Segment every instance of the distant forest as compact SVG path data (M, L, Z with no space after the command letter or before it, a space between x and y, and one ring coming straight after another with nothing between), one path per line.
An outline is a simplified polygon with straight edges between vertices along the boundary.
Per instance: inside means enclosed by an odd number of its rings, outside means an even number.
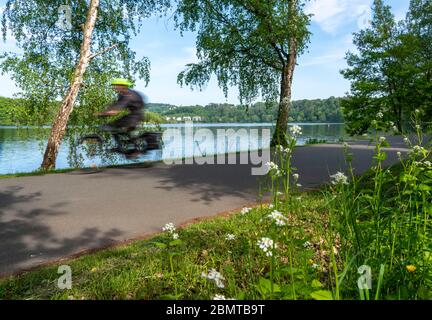
M201 122L216 123L228 123L232 122L245 123L265 123L275 122L277 118L278 103L268 105L260 102L248 107L244 106L237 106L229 104L210 104L206 106L194 105L196 106L179 106L163 104L148 104L147 110L161 115L165 119L170 118L170 122L174 119L186 117L201 117ZM332 97L328 99L306 100L293 101L290 113L290 122L302 122L341 123L344 121L342 111L340 105L342 98Z
M215 123L267 123L276 122L278 104L267 104L259 102L248 107L228 104L218 104L212 103L208 105L204 106L197 105L193 106L178 106L166 104L153 103L149 103L146 108L149 118L154 122L176 122L183 121L184 117L200 117L200 122ZM301 122L340 123L344 121L340 105L343 98L332 97L328 99L306 100L293 101L290 113L290 122ZM29 103L24 100L0 97L0 125L31 125L38 124L29 119L35 119L28 113L33 113L37 110L29 110ZM51 124L57 104L53 104L52 111L44 116L44 124Z

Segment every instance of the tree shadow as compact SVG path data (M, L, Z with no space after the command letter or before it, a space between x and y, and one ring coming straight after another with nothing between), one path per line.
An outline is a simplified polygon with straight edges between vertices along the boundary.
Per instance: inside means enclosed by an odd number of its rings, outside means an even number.
M17 272L54 259L74 254L82 250L92 249L101 247L114 243L113 238L117 237L123 234L121 230L113 229L107 232L102 232L98 229L89 227L76 236L71 238L64 238L57 236L49 226L44 223L44 218L51 216L59 216L69 214L60 210L68 202L59 202L54 204L49 208L35 208L29 211L24 211L19 208L18 204L25 202L33 202L43 195L39 192L27 195L21 195L17 193L24 188L17 186L13 186L0 191L0 276Z
M253 166L249 164L243 165L239 164L227 165L208 164L200 165L195 163L193 164L171 165L160 162L149 166L148 164L140 165L139 164L121 167L105 169L101 174L89 175L89 179L107 179L107 177L120 177L132 180L140 180L146 178L154 180L154 188L164 190L170 192L175 192L181 190L185 192L189 195L186 201L197 202L201 202L209 205L215 202L222 201L225 196L244 198L246 202L256 200L258 196L259 182L263 177L251 175ZM236 163L240 163L239 155Z

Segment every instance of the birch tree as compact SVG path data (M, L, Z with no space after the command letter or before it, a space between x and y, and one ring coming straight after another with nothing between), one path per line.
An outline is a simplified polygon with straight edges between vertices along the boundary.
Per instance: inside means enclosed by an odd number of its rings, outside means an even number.
M183 32L187 30L197 31L197 55L199 62L195 64L191 64L178 76L178 80L181 85L188 85L202 89L209 81L212 75L216 75L219 85L227 96L229 86L236 86L239 90L239 97L242 104L248 104L258 98L263 98L267 102L278 101L279 105L276 129L272 141L273 146L278 144L286 145L286 137L292 93L292 85L297 59L305 50L310 38L310 33L308 29L311 17L304 12L305 1L299 0L222 0L218 1L204 0L179 0L175 18L177 27Z
M11 52L0 55L0 68L3 73L9 73L21 91L21 96L27 100L32 114L42 116L51 102L62 99L53 124L41 167L46 170L55 168L56 158L70 118L75 106L88 106L87 116L91 116L93 106L86 103L97 97L112 97L107 93L109 88L107 84L110 77L120 76L132 79L140 78L148 82L150 62L147 58L137 59L136 53L129 48L130 39L139 32L143 20L156 12L160 12L170 4L170 0L80 0L76 1L66 0L8 0L2 15L2 32L4 41L9 34L14 37L20 52Z

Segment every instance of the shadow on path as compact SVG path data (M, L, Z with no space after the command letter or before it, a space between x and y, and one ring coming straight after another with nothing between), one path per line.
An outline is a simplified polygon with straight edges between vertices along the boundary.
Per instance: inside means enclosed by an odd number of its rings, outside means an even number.
M102 233L96 228L84 228L78 236L71 238L60 238L56 237L50 227L45 224L44 220L50 217L55 216L67 215L68 213L60 210L65 203L63 202L56 203L49 208L35 208L29 211L24 211L19 209L18 205L24 202L34 202L43 195L39 192L27 195L23 195L17 194L24 188L18 186L14 187L10 187L0 192L0 275L4 275L40 262L44 261L75 253L80 248L95 248L108 245L113 242L112 238L122 235L122 232L114 228L109 232Z

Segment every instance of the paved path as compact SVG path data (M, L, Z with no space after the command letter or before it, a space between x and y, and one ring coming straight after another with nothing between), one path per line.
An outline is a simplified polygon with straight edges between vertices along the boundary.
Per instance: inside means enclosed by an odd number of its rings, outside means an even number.
M178 225L194 218L212 216L218 213L240 208L257 200L258 181L256 176L251 176L251 167L247 165L186 165L169 166L158 163L150 167L137 167L108 169L100 173L88 175L77 172L0 180L0 275L16 273L27 269L90 249L100 248L116 243L137 238L160 231L164 224L172 222ZM295 152L294 165L299 171L301 183L305 188L316 188L329 180L329 175L345 168L341 145L324 145L299 148ZM354 163L357 173L361 173L371 165L373 150L362 145L353 146ZM389 150L388 164L397 161L396 152L403 149Z

